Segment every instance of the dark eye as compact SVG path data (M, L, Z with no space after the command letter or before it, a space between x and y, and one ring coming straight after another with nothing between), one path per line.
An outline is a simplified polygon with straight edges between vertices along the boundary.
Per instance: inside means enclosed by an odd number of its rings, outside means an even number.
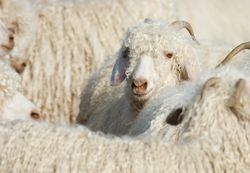
M129 48L126 48L123 53L123 58L127 58L129 55Z
M171 59L173 57L173 53L165 53L165 57L168 59Z

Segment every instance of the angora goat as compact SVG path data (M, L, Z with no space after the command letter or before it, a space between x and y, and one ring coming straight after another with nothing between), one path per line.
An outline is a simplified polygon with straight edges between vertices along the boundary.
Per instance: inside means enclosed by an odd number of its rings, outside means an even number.
M228 81L221 78L211 78L199 89L184 113L183 123L185 127L180 136L180 141L176 144L167 144L153 138L147 137L141 140L129 138L124 138L112 137L94 133L83 127L73 128L61 127L45 124L26 122L0 123L0 156L1 157L0 168L1 172L66 172L155 172L181 172L185 173L226 172L248 172L250 164L249 147L250 120L249 115L250 111L247 106L250 102L249 88L250 84L248 79L238 79L235 77Z

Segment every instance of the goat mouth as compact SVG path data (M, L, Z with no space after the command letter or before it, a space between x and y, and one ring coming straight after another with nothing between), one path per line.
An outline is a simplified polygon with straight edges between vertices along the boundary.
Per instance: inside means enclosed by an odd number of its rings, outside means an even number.
M138 98L147 98L150 94L151 96L152 90L151 88L150 90L146 92L140 93L133 92L133 95Z

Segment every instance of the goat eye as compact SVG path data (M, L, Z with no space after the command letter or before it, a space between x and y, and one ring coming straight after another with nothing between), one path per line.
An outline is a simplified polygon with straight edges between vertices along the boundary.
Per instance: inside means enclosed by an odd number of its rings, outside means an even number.
M173 57L173 53L165 53L165 57L168 59L171 59Z
M129 54L129 48L126 48L123 53L123 58L128 58Z

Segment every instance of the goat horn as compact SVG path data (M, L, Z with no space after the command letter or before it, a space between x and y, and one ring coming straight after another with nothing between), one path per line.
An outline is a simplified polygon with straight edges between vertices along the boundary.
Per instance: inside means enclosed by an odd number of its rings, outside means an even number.
M193 29L190 23L189 23L185 21L175 21L170 24L175 27L175 28L179 30L183 28L185 28L189 33L194 41L198 44L200 44L195 37Z
M243 79L239 79L237 82L235 87L236 89L234 96L235 100L235 104L239 104L240 102L240 98L242 94L243 90L245 90L246 86L246 81Z
M222 78L217 77L213 77L209 79L208 79L203 86L200 97L200 101L203 99L205 94L206 90L209 90L207 89L217 84L221 79Z
M243 43L234 48L224 59L221 63L220 63L215 67L217 68L221 66L226 64L227 63L236 55L241 51L245 49L250 49L250 42L247 42Z

